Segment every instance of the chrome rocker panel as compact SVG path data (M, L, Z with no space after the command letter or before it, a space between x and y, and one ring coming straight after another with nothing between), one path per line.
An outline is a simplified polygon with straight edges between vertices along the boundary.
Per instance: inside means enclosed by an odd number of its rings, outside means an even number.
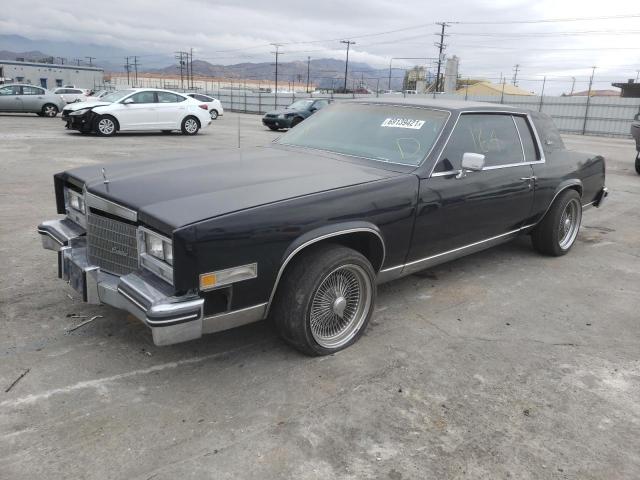
M151 328L154 344L159 346L175 344L199 338L205 333L211 333L232 328L263 319L267 303L243 309L205 317L203 313L204 299L194 294L182 296L174 296L170 290L170 286L150 273L139 271L121 276L111 274L88 262L85 230L66 218L44 222L38 226L43 248L58 252L58 277L64 280L83 296L83 300L90 304L106 304L130 313Z

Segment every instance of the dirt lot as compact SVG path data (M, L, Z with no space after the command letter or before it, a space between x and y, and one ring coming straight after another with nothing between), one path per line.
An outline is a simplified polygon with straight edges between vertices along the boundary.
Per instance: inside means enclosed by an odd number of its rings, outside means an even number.
M0 344L0 479L270 479L386 478L390 479L497 478L638 479L640 473L640 178L633 170L634 149L631 140L578 137L565 138L569 147L600 153L608 158L607 186L613 191L604 207L587 211L573 252L562 258L545 258L532 251L528 237L381 287L377 309L366 335L354 346L334 356L308 359L282 344L265 322L169 347L155 347L145 326L111 307L86 306L56 275L56 254L42 249L35 228L40 221L55 217L51 174L78 165L122 162L197 149L237 147L239 121L242 145L264 144L277 135L261 127L258 116L227 114L198 136L126 134L107 139L65 132L60 119L0 114L0 311L3 333ZM83 321L70 315L104 316L71 333L65 331ZM28 368L28 372L8 393L4 391Z

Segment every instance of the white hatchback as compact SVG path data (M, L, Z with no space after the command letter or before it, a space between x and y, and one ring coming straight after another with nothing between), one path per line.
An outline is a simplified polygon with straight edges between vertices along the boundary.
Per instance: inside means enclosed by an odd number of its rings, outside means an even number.
M67 103L71 103L76 102L85 101L87 96L85 91L81 89L75 88L69 88L64 87L60 88L57 88L53 93L60 96L61 99Z
M128 89L107 94L97 103L75 105L71 108L66 108L63 112L63 118L67 123L67 128L77 130L85 133L94 132L101 136L111 136L120 131L140 131L159 130L167 133L174 130L179 130L186 135L195 135L200 129L209 125L211 121L207 105L203 104L192 98L171 91L158 89Z
M188 96L195 99L200 102L206 104L212 120L216 119L224 114L224 111L220 101L217 99L204 94L196 93L187 93Z

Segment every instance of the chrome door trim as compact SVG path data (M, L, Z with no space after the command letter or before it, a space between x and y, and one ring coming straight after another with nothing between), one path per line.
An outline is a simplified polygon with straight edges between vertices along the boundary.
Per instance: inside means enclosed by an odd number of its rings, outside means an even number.
M519 233L536 225L534 224L529 224L514 230L482 240L476 242L410 262L381 270L379 274L383 279L380 283L387 281L384 277L389 277L388 280L397 278L440 264L495 245L514 237ZM401 273L397 276L384 275L399 269L402 269Z
M351 233L363 232L372 233L377 236L381 243L383 252L382 253L382 260L380 266L384 265L384 261L386 257L386 246L382 237L379 232L371 228L359 227L360 228L355 228L343 230L322 235L309 240L305 242L296 248L286 257L279 270L277 275L264 313L264 318L268 315L277 287L286 267L296 254L308 246L328 238L339 236Z

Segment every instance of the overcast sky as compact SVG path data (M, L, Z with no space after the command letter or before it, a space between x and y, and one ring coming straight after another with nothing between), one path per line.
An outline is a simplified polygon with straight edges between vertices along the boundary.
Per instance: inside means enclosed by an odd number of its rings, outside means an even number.
M498 81L501 74L511 80L514 64L520 64L520 86L539 92L542 76L548 76L547 90L555 93L571 90L571 76L577 77L576 90L586 89L591 66L597 66L595 88L607 88L611 82L634 78L640 68L640 16L640 1L620 0L611 3L591 0L449 0L445 2L364 0L285 1L241 0L134 1L112 0L106 3L86 0L29 0L28 4L21 2L4 2L0 16L0 33L20 35L34 39L78 41L124 48L132 54L165 55L180 49L194 48L194 57L216 63L259 62L272 60L270 42L282 43L283 61L330 57L344 59L344 47L337 39L354 39L350 59L388 68L391 57L433 57L437 56L435 32L440 28L433 23L440 21L461 22L447 27L446 54L460 57L460 74L464 77L484 77ZM480 23L592 17L624 16L616 19L563 22L496 24ZM394 65L403 66L403 61L394 60Z

